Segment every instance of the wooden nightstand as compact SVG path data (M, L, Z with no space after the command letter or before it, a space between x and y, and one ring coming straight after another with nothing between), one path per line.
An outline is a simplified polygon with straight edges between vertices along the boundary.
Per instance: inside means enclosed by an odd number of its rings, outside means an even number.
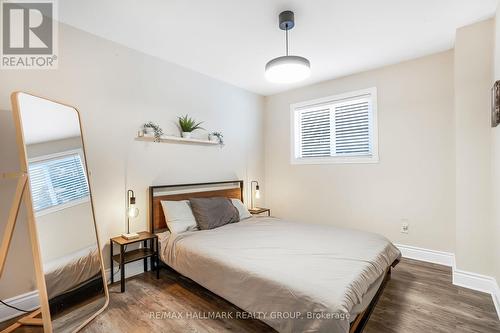
M270 209L268 208L257 208L253 209L249 209L249 212L253 215L259 215L267 212L267 216L270 216Z
M120 274L121 292L125 292L125 265L128 263L143 259L144 263L144 272L148 271L147 259L151 257L150 262L151 269L156 268L156 274L159 279L159 272L158 239L157 235L145 231L143 232L139 232L139 238L128 240L120 236L116 237L110 239L111 282L112 284L114 281L114 260L120 265ZM143 247L136 250L126 251L126 246L138 242L143 242ZM114 244L120 245L120 254L113 255L113 250ZM148 245L148 240L149 242L149 248Z

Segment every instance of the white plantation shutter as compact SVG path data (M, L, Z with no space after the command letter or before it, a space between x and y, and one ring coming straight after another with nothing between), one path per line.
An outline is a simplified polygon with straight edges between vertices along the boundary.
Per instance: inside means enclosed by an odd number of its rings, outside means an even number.
M300 117L301 127L300 125L301 157L315 157L330 156L331 152L331 116L329 108L321 108L316 110L305 111L301 113Z
M333 155L370 155L371 151L370 116L370 100L367 98L341 103L334 105L335 133L335 151Z
M29 175L34 209L36 213L59 206L63 207L89 198L89 190L86 176L80 155L76 152L72 152L59 157L44 159L39 159L29 163Z
M366 90L298 104L292 106L293 118L292 130L293 134L292 163L311 163L364 162L378 161L378 150L376 136L376 88Z

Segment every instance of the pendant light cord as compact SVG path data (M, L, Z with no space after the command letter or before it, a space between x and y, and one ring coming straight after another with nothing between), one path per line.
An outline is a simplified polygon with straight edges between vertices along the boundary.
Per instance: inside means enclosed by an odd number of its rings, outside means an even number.
M285 31L286 41L286 55L287 57L289 52L288 49L289 49L288 46L288 26Z

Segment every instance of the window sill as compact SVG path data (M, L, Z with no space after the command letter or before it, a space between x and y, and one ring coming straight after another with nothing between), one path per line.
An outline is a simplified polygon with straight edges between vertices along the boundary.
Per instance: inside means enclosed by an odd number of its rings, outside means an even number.
M333 164L372 164L379 163L379 159L378 156L369 156L365 157L346 157L324 158L315 158L299 159L294 158L290 161L292 165L310 165Z
M73 207L84 204L90 202L90 198L88 195L87 197L72 201L62 204L54 206L35 212L35 217L39 217L53 213L67 209Z

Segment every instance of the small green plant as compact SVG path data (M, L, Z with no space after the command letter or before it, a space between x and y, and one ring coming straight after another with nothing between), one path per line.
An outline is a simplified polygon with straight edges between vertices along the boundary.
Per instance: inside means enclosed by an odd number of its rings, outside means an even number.
M214 131L209 134L210 137L216 137L220 146L224 146L224 142L223 135L221 132Z
M187 115L180 117L178 117L178 124L181 131L182 132L191 132L198 129L204 129L200 126L203 122L196 123L196 121L192 118Z
M160 142L161 136L163 135L163 131L160 126L150 121L143 125L144 129L149 128L153 129L154 133L154 141L156 142Z

